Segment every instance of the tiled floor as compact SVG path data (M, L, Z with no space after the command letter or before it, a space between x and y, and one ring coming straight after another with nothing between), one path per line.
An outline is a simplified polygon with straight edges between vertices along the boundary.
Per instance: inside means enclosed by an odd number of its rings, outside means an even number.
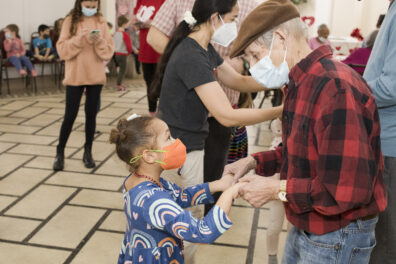
M33 264L76 263L115 263L119 252L125 226L125 219L122 207L121 185L124 177L128 174L126 166L117 159L113 150L114 146L107 143L110 129L115 126L119 118L134 113L146 114L147 110L144 83L140 80L128 81L128 90L124 92L116 92L110 87L105 88L102 95L102 108L98 116L97 131L94 146L94 156L98 166L93 169L86 169L81 161L84 138L84 112L80 111L66 150L65 171L56 173L51 169L64 109L64 94L58 91L53 94L28 97L6 97L0 100L0 263L29 263ZM257 264L267 263L266 244L267 208L255 209L239 199L232 208L231 217L234 224L232 228L216 241L215 245L200 245L196 255L197 263L214 264L252 263ZM250 151L255 152L266 149L272 138L266 123L248 128ZM286 232L281 232L280 253L284 246Z

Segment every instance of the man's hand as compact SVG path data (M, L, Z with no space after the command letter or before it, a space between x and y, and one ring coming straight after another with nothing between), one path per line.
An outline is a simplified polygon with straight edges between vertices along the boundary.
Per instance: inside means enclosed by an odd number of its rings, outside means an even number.
M280 180L276 179L273 177L264 177L256 175L247 175L238 181L242 183L247 183L240 188L239 192L243 199L250 203L253 207L257 208L261 207L269 201L278 199L278 194L280 186Z
M226 165L224 169L223 175L230 174L234 175L234 183L235 183L242 177L250 171L256 167L256 162L254 158L250 156L247 157L239 160L238 161L231 164Z

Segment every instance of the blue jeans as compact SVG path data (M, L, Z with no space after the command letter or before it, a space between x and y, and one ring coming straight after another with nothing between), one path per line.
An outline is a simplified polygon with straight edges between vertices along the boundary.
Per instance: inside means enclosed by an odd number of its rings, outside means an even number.
M375 231L375 227L379 217L365 221L358 220L339 230L322 235L317 235L302 230L295 227L292 228L287 238L282 264L358 264L365 264L369 262L371 251L376 246Z
M22 68L22 64L27 67L27 68L30 72L33 68L33 66L30 60L25 56L20 56L19 58L15 56L13 56L8 59L18 70L19 72Z

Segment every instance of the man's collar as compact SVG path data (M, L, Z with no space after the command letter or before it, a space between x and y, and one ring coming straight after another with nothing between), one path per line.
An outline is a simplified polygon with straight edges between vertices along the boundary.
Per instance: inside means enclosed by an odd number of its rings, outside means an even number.
M323 45L310 53L307 57L302 60L296 65L291 69L289 76L290 79L294 80L297 85L298 85L306 75L312 66L317 62L323 58L332 56L332 51L330 47L326 45Z

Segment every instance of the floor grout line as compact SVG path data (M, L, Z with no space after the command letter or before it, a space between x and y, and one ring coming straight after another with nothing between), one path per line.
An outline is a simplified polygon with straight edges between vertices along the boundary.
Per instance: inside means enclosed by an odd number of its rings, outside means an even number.
M258 226L260 210L259 209L255 209L254 212L252 225L250 235L250 237L248 249L246 261L245 263L247 264L251 264L253 263L255 247L257 234L257 226Z

